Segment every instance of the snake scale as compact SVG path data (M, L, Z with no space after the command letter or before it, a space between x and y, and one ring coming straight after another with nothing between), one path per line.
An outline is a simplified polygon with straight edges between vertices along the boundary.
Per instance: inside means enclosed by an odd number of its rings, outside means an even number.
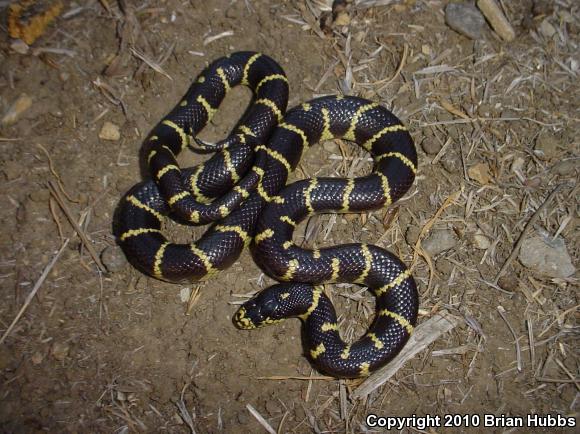
M374 245L353 244L310 250L299 247L291 239L298 222L317 212L359 212L388 206L402 196L413 183L417 167L417 156L411 136L399 120L381 105L358 97L326 96L304 103L286 112L289 84L282 69L268 56L251 52L240 52L217 60L204 70L182 100L153 130L146 140L146 154L153 179L134 186L120 202L115 230L119 243L132 264L141 271L156 278L173 282L202 280L231 265L239 256L244 247L249 245L255 262L270 276L283 283L263 290L239 308L232 321L240 329L252 329L296 316L302 320L306 354L318 369L335 377L350 378L366 376L393 358L407 341L416 322L419 301L415 283L408 269L394 255ZM304 151L316 143L338 137L357 143L369 152L375 163L370 175L353 179L313 178L286 185L289 173L296 167ZM336 313L321 284L346 281L368 287L376 297L376 316L367 333L353 344L344 343L339 334ZM253 101L232 134L223 141L213 144L203 142L195 136L209 121L230 88L239 84L247 85L254 93ZM163 220L170 214L179 220L195 224L214 222L200 239L190 244L170 243L162 233ZM206 163L184 170L179 168L175 158L181 150L194 145L216 152Z

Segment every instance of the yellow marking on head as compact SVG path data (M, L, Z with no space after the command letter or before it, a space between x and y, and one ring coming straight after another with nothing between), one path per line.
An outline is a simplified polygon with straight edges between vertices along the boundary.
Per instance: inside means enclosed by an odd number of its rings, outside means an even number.
M380 350L381 349L385 346L384 345L376 335L375 333L368 333L367 336L368 337L373 341L375 348Z
M156 135L152 135L154 136L149 137L149 141L155 141L159 139L160 138Z
M321 141L328 140L334 138L334 136L330 130L330 123L329 112L327 108L322 108L321 111L323 119L323 130L320 139Z
M188 101L184 99L184 101L183 99L180 103L180 106L183 107L187 106L188 102Z
M321 330L324 332L333 331L338 331L338 326L336 323L332 323L326 322L321 326Z
M200 76L197 81L199 83L203 83L205 82L205 78L204 76Z
M313 190L317 187L318 183L318 182L317 178L312 178L309 185L304 194L306 207L309 211L309 213L313 213L314 209L311 202L311 194Z
M308 139L305 132L297 126L290 124L284 122L279 124L279 127L293 132L297 134L301 137L303 142L303 146L305 149L308 148L309 144Z
M319 249L314 249L313 251L312 249L313 258L315 259L319 259L321 257L321 253Z
M225 205L221 205L219 208L220 215L223 219L224 218L230 213L230 209Z
M318 357L326 351L326 349L323 343L320 343L316 348L316 349L310 351L310 354L312 359L316 359Z
M244 241L248 239L249 237L248 233L244 230L243 230L241 226L233 225L216 225L214 229L219 232L236 232L240 237Z
M271 74L271 75L264 77L258 84L255 89L256 94L259 90L262 85L269 81L276 80L281 80L287 83L289 83L287 79L284 75L280 74Z
M278 122L282 122L283 115L280 109L273 100L272 100L268 98L260 98L255 101L255 104L260 104L264 105L268 107L272 110L276 117Z
M285 293L280 294L280 297L282 300L286 300L290 295L291 294L287 292Z
M190 178L190 186L194 196L196 200L202 203L207 204L211 203L211 199L208 197L202 194L197 184L199 176L204 168L204 164L200 164L195 171Z
M369 249L367 244L362 244L361 247L365 262L365 267L361 274L354 282L354 283L358 283L363 284L372 266L372 255Z
M384 310L379 311L379 315L382 316L388 316L396 320L402 327L406 329L407 333L410 334L413 332L414 327L410 324L408 320L402 316L394 312L390 311L386 309L382 309Z
M382 295L392 288L399 285L411 275L411 269L407 269L401 273L394 279L389 283L385 285L384 285L375 291L375 293L377 297Z
M168 204L171 206L173 205L180 200L188 196L190 196L190 192L186 190L176 194L173 196L168 200Z
M241 307L235 316L235 321L238 326L243 329L252 329L257 327L255 326L250 318L246 317L246 309L243 307Z
M197 210L193 210L195 211L192 211L189 217L189 221L193 223L199 223L200 219L200 212Z
M156 253L154 259L153 269L152 272L154 276L155 277L159 279L163 279L163 274L161 268L161 264L163 260L163 257L166 247L170 244L167 240L166 242L162 243Z
M158 171L156 176L158 180L162 178L166 173L172 170L180 171L180 169L178 166L170 164L168 164Z
M212 108L208 101L201 95L197 95L197 102L201 104L204 108L206 112L208 120L208 121L212 118L216 111L216 109Z
M284 222L290 225L295 227L297 224L296 222L292 220L289 216L282 216L278 219L280 219L280 221Z
M137 229L133 229L129 230L121 235L120 238L121 241L125 241L127 238L137 236L146 233L150 233L154 232L156 233L160 233L162 232L158 229L150 228L141 228Z
M287 250L288 249L292 246L293 246L294 243L291 241L285 241L283 244L283 248Z
M350 356L350 354L351 344L347 344L342 352L340 357L344 360L348 359Z
M270 227L262 232L256 235L254 238L255 243L257 244L261 242L266 239L271 238L274 234L274 232Z
M148 164L150 164L151 160L157 153L157 151L155 150L153 150L149 153L148 158Z
M164 219L163 215L146 205L140 201L134 196L130 195L131 196L127 196L126 200L131 203L131 204L148 212L156 217L160 222L164 220Z
M403 154L398 152L389 152L380 155L376 158L376 162L378 162L385 158L390 157L394 157L400 159L404 165L406 165L415 175L417 170L413 162Z
M224 160L225 167L228 171L233 182L236 183L240 180L238 173L236 171L236 169L232 163L230 150L224 149L222 153Z
M377 172L376 172L380 179L381 179L381 183L384 195L386 199L385 200L385 206L387 206L391 204L392 203L391 190L388 179L383 173Z
M187 135L184 129L180 127L172 121L166 119L162 121L162 124L167 126L173 129L178 135L180 139L180 145L182 149L186 147L189 143Z
M242 80L241 83L246 86L249 85L248 78L249 72L251 65L262 55L259 53L255 54L249 58L244 67Z
M238 128L243 134L248 135L254 137L256 137L255 133L247 126L243 125L240 125Z
M308 103L303 103L301 106L302 110L306 111L307 112L311 110L311 105Z
M204 277L208 277L216 273L218 270L213 268L213 266L209 258L205 252L192 243L190 246L190 250L197 256L198 256L201 261L203 264L206 270L206 276Z
M355 141L355 130L360 118L365 112L380 106L376 103L371 103L364 105L360 106L357 110L351 121L351 123L348 131L344 134L343 139L348 140Z
M323 292L323 287L321 286L315 286L313 291L312 294L312 301L308 309L304 314L300 315L299 316L300 319L305 320L313 313L318 306L321 297Z
M240 194L244 199L250 196L249 192L245 189L241 187L236 185L235 187L234 185L234 191Z
M345 211L349 211L350 205L350 199L349 197L355 186L355 182L354 178L349 178L347 182L347 186L346 186L344 191L343 194L342 211L347 212Z
M285 167L288 172L291 172L292 170L291 166L288 161L282 154L277 151L271 149L264 145L260 145L255 148L257 152L257 150L262 150L264 151L270 156L274 159L280 162Z
M366 377L370 375L370 369L369 371L370 365L368 362L364 362L359 365L360 370L360 374L358 374L362 377Z
M339 276L340 268L340 262L339 258L335 257L334 257L331 264L332 270L332 274L329 282L336 282Z
M224 87L226 94L231 88L228 79L224 71L220 66L216 71L221 80Z
M374 135L361 146L370 152L374 144L379 138L388 133L399 131L406 131L406 127L400 124L394 124L396 125L391 125L384 128L378 132Z
M296 259L291 259L288 264L288 268L285 273L284 275L280 276L280 280L283 281L288 281L292 279L295 272L299 265L299 261Z

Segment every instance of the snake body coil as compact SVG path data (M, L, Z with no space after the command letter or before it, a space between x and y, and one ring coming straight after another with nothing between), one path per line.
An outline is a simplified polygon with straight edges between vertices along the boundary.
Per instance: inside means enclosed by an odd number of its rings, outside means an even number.
M406 342L416 321L418 304L416 287L408 269L392 254L374 245L354 244L311 250L301 248L292 242L293 230L300 221L314 213L327 212L353 212L379 208L395 201L405 193L414 180L417 158L412 139L398 119L380 105L355 97L324 97L310 102L286 114L284 123L277 128L270 139L271 149L264 151L277 156L293 156L287 163L278 158L266 170L266 178L285 175L284 166L291 166L300 150L322 140L341 137L356 142L371 153L376 166L370 175L354 179L316 178L296 182L288 186L266 206L259 219L252 248L255 261L266 273L277 280L301 282L274 286L265 290L241 307L233 319L238 328L249 329L276 322L288 317L298 317L304 321L304 335L309 357L319 369L337 377L357 377L367 375L393 358ZM368 286L376 296L377 315L367 334L352 345L346 344L339 336L335 311L320 287L306 284L320 284L332 282L347 282Z
M258 161L252 166L256 147L265 144L274 127L286 109L288 97L288 86L286 76L278 64L267 56L251 52L240 52L217 60L202 72L179 104L154 128L145 144L146 154L154 179L134 186L120 202L115 231L121 247L132 264L141 271L156 278L173 282L201 280L231 265L239 256L244 247L250 242L257 219L264 202L260 196L252 193L262 174ZM215 146L219 151L206 162L193 168L180 170L175 158L179 152L190 144L196 134L206 125L230 88L240 83L249 87L255 92L253 102L232 135L223 142ZM196 242L189 244L170 243L161 232L164 217L171 212L196 225L222 218L219 224L215 224ZM237 205L245 199L244 203L236 209Z
M233 318L238 328L251 329L292 317L302 318L307 355L322 371L338 377L362 377L388 362L405 344L416 322L418 303L416 287L408 269L392 254L374 245L354 244L312 250L302 249L292 242L293 229L307 216L321 212L359 212L389 205L403 195L413 182L417 165L417 156L411 137L397 118L380 105L355 97L324 97L302 104L284 115L288 96L287 80L282 70L271 58L255 53L236 53L211 64L192 86L182 101L152 132L146 142L148 159L153 179L135 186L125 195L119 207L116 232L120 244L129 260L140 270L156 278L170 281L201 280L229 266L252 240L252 254L257 264L270 276L285 283L266 289L243 305ZM370 152L376 164L371 175L354 179L316 178L296 182L282 190L305 149L320 141L340 137L357 143ZM319 285L330 282L348 282L368 286L377 298L377 315L367 334L350 346L340 339L335 310ZM206 144L194 137L207 123L231 86L245 84L253 90L255 99L232 135L217 144ZM195 225L217 220L199 240L190 244L171 244L161 232L163 220L170 213ZM204 164L182 171L176 163L176 154L192 143L218 152Z

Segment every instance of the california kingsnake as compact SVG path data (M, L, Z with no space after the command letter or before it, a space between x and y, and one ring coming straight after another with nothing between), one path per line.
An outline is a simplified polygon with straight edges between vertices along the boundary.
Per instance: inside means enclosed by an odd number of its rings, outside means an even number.
M221 99L210 100L205 96L207 104L200 102L206 114L193 127L177 107L152 133L154 149L149 152L153 175L160 180L171 179L167 186L158 187L152 180L133 187L120 205L118 238L127 256L137 268L157 278L173 281L203 279L235 261L244 245L253 239L251 250L255 261L266 273L277 280L302 283L285 283L266 289L244 304L234 316L235 326L248 329L276 322L291 316L302 318L308 356L320 370L338 377L362 377L388 362L404 345L416 322L418 303L416 287L408 269L392 254L376 246L355 244L312 250L301 249L291 241L293 230L301 220L316 212L358 212L387 206L403 195L413 182L417 165L417 156L411 137L397 118L380 105L355 97L325 97L313 100L287 112L266 143L269 131L257 128L246 118L236 134L245 138L234 145L227 138L225 150L232 150L243 142L250 143L255 155L253 166L242 180L248 179L240 208L230 211L240 198L236 197L227 202L227 216L212 226L199 241L188 245L169 243L160 232L163 217L177 206L184 205L177 214L197 223L216 216L215 211L207 212L216 202L224 206L223 197L209 203L204 197L213 198L234 187L226 196L236 195L235 179L224 175L228 164L227 158L214 156L213 170L221 170L222 176L212 184L208 165L179 172L173 155L187 145L186 135L197 133ZM288 186L279 194L305 149L317 142L337 137L356 142L369 151L376 164L371 175L354 179L318 178L299 181ZM349 282L368 286L377 297L377 315L367 334L352 345L344 343L339 336L334 308L319 285L328 282ZM229 57L242 61L238 68L257 93L269 84L286 83L281 72L275 72L277 79L254 78L262 57L251 53L239 53ZM219 96L237 82L224 80L224 74L217 73L219 80L207 80L222 58L201 74ZM254 103L269 108L269 121L285 111L267 94L258 94ZM194 106L193 96L199 101L194 84L181 107ZM189 183L193 184L192 192L178 190ZM260 102L266 99L272 101L276 109L271 104ZM247 134L248 127L257 137Z

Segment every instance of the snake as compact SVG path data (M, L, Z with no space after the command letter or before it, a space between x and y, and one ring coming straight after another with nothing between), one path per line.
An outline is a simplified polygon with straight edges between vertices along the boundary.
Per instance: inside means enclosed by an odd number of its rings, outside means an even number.
M395 256L382 248L367 244L353 244L310 250L301 248L292 241L293 230L305 217L322 212L362 212L387 206L399 199L413 183L417 168L417 154L410 134L397 117L381 105L354 96L328 96L315 99L285 112L288 99L288 80L279 65L265 54L240 52L217 60L205 69L192 85L182 100L151 132L145 142L145 152L152 179L137 184L124 195L117 210L115 235L127 258L137 269L155 278L172 282L205 280L236 261L244 247L250 246L254 261L267 274L282 283L262 291L242 305L232 319L239 329L253 329L294 317L301 318L306 354L318 369L335 377L352 378L366 376L392 359L406 343L416 323L419 302L415 283L408 268ZM296 168L304 152L316 143L335 138L356 142L370 153L375 163L371 174L358 178L315 178L298 181L284 188L291 172ZM368 287L377 298L375 319L366 334L351 345L340 338L335 310L322 285L335 282L354 283ZM240 83L253 90L254 100L231 135L221 142L207 144L196 136L208 123L229 90ZM187 224L213 223L202 237L194 242L180 244L169 241L161 230L167 215ZM205 163L192 168L180 169L176 158L180 151L195 145L216 154Z
M286 178L288 167L294 167L302 151L321 141L340 138L357 143L371 154L375 166L369 175L357 178L315 178L300 180L286 187L266 205L259 218L251 249L254 260L266 274L282 283L264 290L241 306L232 320L239 329L253 329L294 317L301 319L306 354L319 370L335 377L344 378L364 377L388 363L402 348L408 340L416 323L419 303L416 286L409 269L393 254L377 246L366 244L350 244L318 249L305 249L292 242L293 231L301 221L315 213L340 212L360 212L388 206L401 197L413 183L417 168L417 155L411 136L399 120L383 106L361 98L329 96L313 100L287 112L283 123L278 126L270 138L271 147L263 151L272 155L262 184L275 183L281 177ZM376 315L366 334L350 345L340 337L336 313L321 284L339 282L365 285L376 297Z
M264 147L275 125L280 121L288 103L288 81L282 68L271 57L255 52L237 52L212 62L196 79L180 102L153 129L144 142L143 149L152 178L133 186L122 198L116 212L114 230L119 244L131 264L140 271L155 278L170 282L199 281L204 280L229 267L251 241L257 218L265 200L254 191L263 173L254 148ZM247 86L253 93L253 100L241 120L227 138L215 144L208 144L197 138L197 133L207 125L230 89L237 85ZM198 224L214 222L199 239L191 243L173 243L161 231L168 214L185 223ZM215 153L208 161L191 168L181 170L176 159L181 151L196 144Z

